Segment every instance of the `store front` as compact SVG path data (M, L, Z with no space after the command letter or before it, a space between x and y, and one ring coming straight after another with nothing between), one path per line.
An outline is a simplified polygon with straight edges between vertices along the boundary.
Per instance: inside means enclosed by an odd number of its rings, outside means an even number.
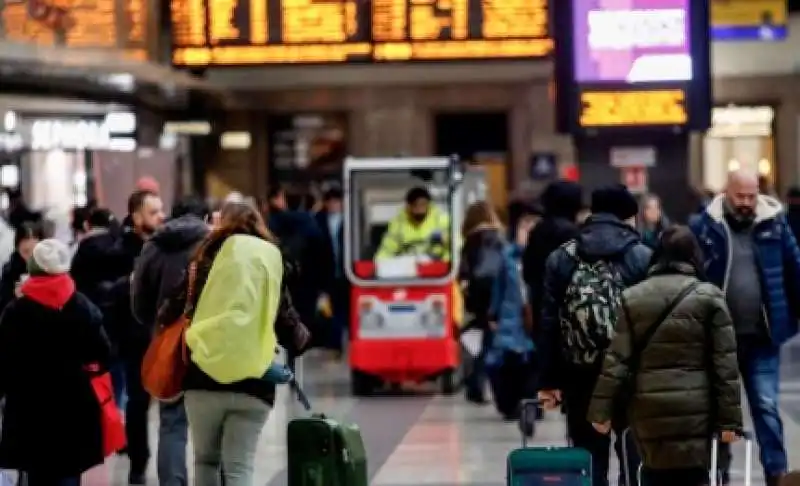
M742 169L758 174L768 187L775 187L777 180L776 168L780 166L776 160L775 126L776 112L774 107L767 105L730 105L714 107L712 114L712 126L706 134L703 144L702 179L704 187L717 192L724 189L729 172Z

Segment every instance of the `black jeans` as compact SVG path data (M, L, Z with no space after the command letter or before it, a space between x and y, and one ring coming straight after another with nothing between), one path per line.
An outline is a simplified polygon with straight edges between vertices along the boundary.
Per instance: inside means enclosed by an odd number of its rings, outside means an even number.
M700 468L666 469L668 470L644 468L642 471L642 486L701 486L707 484L709 479L707 470Z
M589 366L585 367L572 367L564 374L570 378L562 391L566 411L567 427L568 435L574 447L582 448L588 450L592 456L593 486L610 486L608 477L611 441L611 436L598 433L586 418L594 389L600 370L599 366ZM614 448L621 465L627 463L628 467L627 471L621 466L619 484L623 486L637 486L637 472L640 461L635 443L630 435L626 435L628 456L627 461L623 461L622 429L615 430Z
M30 473L26 473L24 481L25 486L80 486L81 482L81 478L79 477L56 478L46 474Z
M144 354L138 355L126 356L125 361L128 401L126 405L126 419L125 426L127 438L127 454L130 460L132 474L142 474L146 471L150 455L148 436L148 415L151 399L148 393L144 390L141 379L141 367Z

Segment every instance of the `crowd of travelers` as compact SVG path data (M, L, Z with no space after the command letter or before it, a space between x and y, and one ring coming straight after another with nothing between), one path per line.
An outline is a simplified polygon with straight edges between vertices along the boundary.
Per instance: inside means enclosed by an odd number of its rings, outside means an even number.
M128 455L130 467L127 481L132 485L146 484L146 473L151 457L147 417L153 402L142 381L142 363L158 327L194 312L208 280L210 269L227 241L242 234L279 249L282 279L273 330L279 344L292 356L298 356L313 344L329 349L334 358L341 357L347 312L347 286L343 283L341 189L330 187L313 213L308 202L276 187L262 206L235 193L214 208L191 196L174 204L167 218L157 184L150 182L138 185L128 200L127 214L120 222L111 211L93 204L73 211L73 241L58 240L42 215L26 208L19 194L4 222L13 232L14 243L0 276L0 393L3 427L0 442L0 470L17 470L27 486L76 486L83 473L102 462L112 452ZM161 486L187 486L186 448L191 431L195 466L195 485L252 486L256 445L275 398L275 383L258 378L222 384L191 363L184 378L181 400L158 403L159 421L156 469ZM120 451L108 451L104 444L104 406L93 381L99 371L108 373L128 444ZM318 328L334 331L312 333L321 315L333 322ZM312 276L300 269L315 268Z
M511 230L506 235L491 207L478 202L467 210L459 278L464 289L465 306L472 318L465 328L483 330L483 348L466 381L466 400L482 405L487 381L499 413L508 420L518 419L520 398L537 398L543 409L558 409L565 413L569 443L592 453L593 486L608 485L611 441L621 465L619 484L676 485L697 486L708 484L712 437L720 440L720 485L729 483L730 444L744 435L740 386L749 405L767 486L777 486L788 471L787 456L778 402L781 347L798 332L800 292L800 251L795 237L800 229L800 190L790 191L786 205L760 190L758 176L733 171L722 194L709 194L686 226L670 224L656 195L634 196L622 184L596 188L585 203L582 186L568 181L552 182L540 196L538 205L517 203L509 209Z
M482 346L465 381L466 400L477 405L488 403L486 389L504 420L519 420L521 399L537 399L543 410L562 410L571 444L591 452L593 486L608 485L611 444L621 462L620 484L635 485L640 473L645 485L706 485L712 436L727 446L743 434L741 389L748 401L767 486L777 486L789 467L778 405L780 348L797 333L800 296L799 212L792 211L800 190L789 193L789 211L774 197L760 193L757 177L733 171L723 194L711 195L687 226L670 224L656 195L636 197L621 185L599 187L585 201L583 187L571 181L552 182L536 203L517 203L510 208L508 232L489 202L474 202L464 215L458 275L470 321L463 328L481 330ZM337 360L343 353L349 313L349 287L344 275L341 188L329 187L318 203L276 187L258 204L234 193L215 209L193 197L176 202L167 218L157 185L150 183L135 188L121 222L107 209L94 205L74 211L73 242L54 239L52 228L16 196L5 224L14 229L13 246L0 275L0 397L4 399L0 468L22 471L29 486L77 486L83 473L105 460L102 407L91 380L98 369L108 371L125 427L130 485L145 484L150 458L148 415L152 400L142 381L142 365L158 327L197 312L200 294L208 294L212 265L222 257L226 244L244 235L283 254L279 298L262 304L275 307L275 318L266 323L291 358L313 346L326 347ZM275 401L275 384L260 377L225 383L190 361L179 400L159 402L157 473L161 486L187 486L186 446L191 431L196 485L252 486L258 439ZM729 449L722 446L722 483L728 482ZM410 220L418 201L421 194L406 201ZM41 437L55 454L43 453Z

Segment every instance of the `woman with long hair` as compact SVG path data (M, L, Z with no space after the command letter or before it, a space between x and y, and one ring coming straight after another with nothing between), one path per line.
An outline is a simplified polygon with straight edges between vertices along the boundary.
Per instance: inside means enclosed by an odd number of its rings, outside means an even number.
M718 434L725 443L734 441L742 423L736 341L732 322L722 290L703 281L703 256L695 236L687 226L670 226L662 234L646 280L624 291L615 334L595 389L588 416L597 431L609 433L612 418L625 416L642 457L644 484L651 486L667 485L698 486L707 484L710 452L710 437Z
M220 383L203 371L191 360L184 384L186 409L193 441L195 464L195 484L199 486L219 486L224 479L225 486L253 486L255 456L259 437L275 399L275 385L268 380L252 378L228 384ZM199 246L192 260L195 276L191 302L186 302L189 284L188 279L182 286L182 296L169 305L168 315L161 316L161 322L171 322L186 308L191 317L197 309L199 300L208 281L212 265L226 242L231 238L243 235L254 237L276 246L277 241L266 227L261 216L256 208L243 202L229 202L222 207L218 224ZM298 355L309 341L309 334L293 308L287 291L282 285L276 320L272 324L278 341L291 355ZM257 274L251 276L243 274L242 278L266 278L270 276ZM242 280L242 290L246 291L247 282Z
M654 250L658 244L659 238L662 232L670 225L669 221L664 214L660 198L654 194L647 194L642 199L640 206L641 209L638 220L638 225L643 243Z
M503 229L498 217L488 202L480 201L471 205L466 213L462 229L464 243L458 280L463 283L466 310L475 317L469 326L483 331L482 350L475 359L475 365L467 381L466 398L473 403L483 403L484 380L488 374L497 409L505 419L516 419L519 400L531 391L527 385L531 374L528 365L532 363L533 344L525 328L523 284L520 275L515 248L502 237Z

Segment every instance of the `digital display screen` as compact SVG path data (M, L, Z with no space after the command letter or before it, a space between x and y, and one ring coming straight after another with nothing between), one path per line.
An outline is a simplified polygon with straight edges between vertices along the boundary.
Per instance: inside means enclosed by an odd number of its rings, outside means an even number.
M622 91L597 91L587 90L580 93L579 125L583 128L592 128L638 126L685 125L688 120L686 93L684 89L659 89L657 90Z
M547 0L171 0L173 31L173 64L189 66L369 62L517 58L535 58L549 55L554 45L548 35L548 18Z
M147 0L127 0L120 2L116 0L5 0L0 8L0 40L49 46L61 46L73 48L108 48L121 49L125 57L140 59L147 59L146 41L147 7Z
M596 83L600 82L625 83L685 81L692 80L692 67L689 2L694 0L573 0L573 17L574 67L576 81L580 83Z

